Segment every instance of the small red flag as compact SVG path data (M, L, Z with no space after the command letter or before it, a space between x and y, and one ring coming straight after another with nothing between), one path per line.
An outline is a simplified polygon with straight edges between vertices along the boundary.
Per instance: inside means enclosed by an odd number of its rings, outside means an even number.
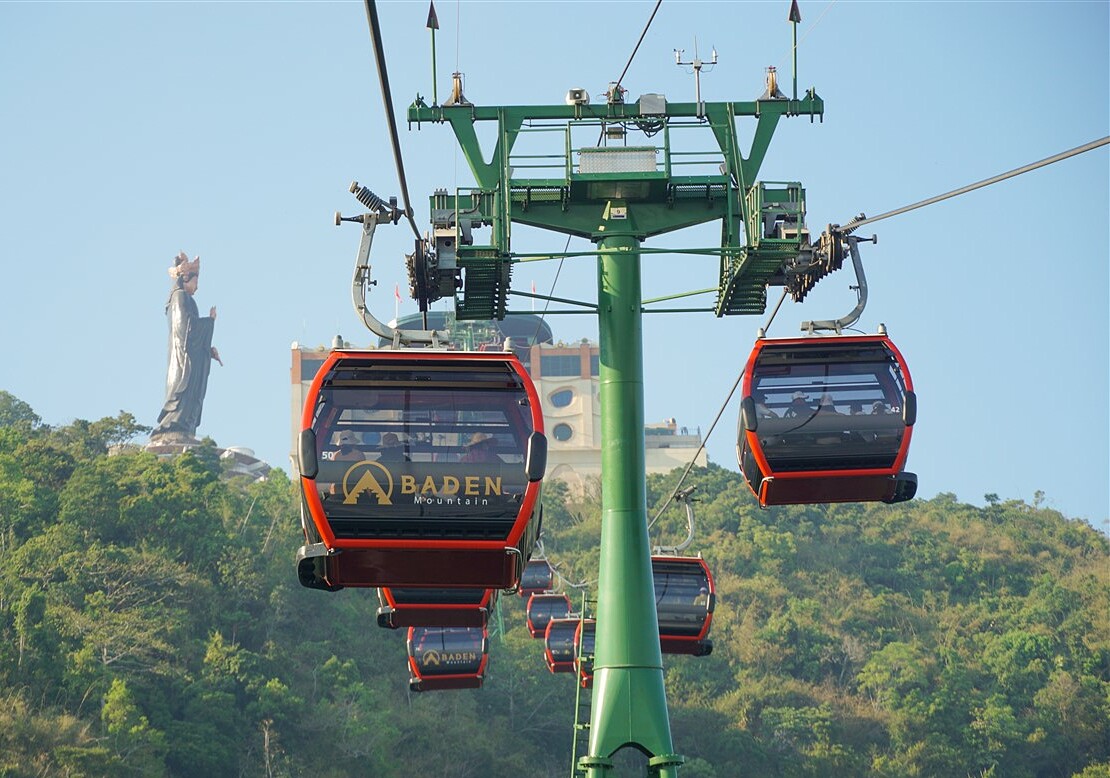
M434 7L434 2L430 2L429 12L426 27L429 29L435 30L439 29L438 19Z
M801 22L802 20L799 8L796 0L792 0L791 7L788 19L791 22L796 24Z
M399 284L395 284L395 298L397 302L400 302L402 299L399 289Z

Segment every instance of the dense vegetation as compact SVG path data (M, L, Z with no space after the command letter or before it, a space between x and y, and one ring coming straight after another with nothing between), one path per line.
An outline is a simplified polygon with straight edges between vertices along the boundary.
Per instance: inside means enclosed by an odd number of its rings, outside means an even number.
M569 775L574 693L572 676L551 676L522 624L523 602L514 596L502 600L503 634L494 638L489 679L481 691L409 694L403 634L375 627L376 598L366 591L318 592L298 587L291 560L301 539L293 485L279 470L269 481L253 483L224 474L213 445L167 461L137 450L109 456L108 449L146 432L131 415L50 428L22 400L0 394L0 776L428 776L484 778ZM1095 778L1110 776L1110 549L1105 535L1048 509L992 499L981 510L948 496L896 506L850 505L759 510L734 473L712 466L692 476L699 489L697 544L715 571L719 593L710 658L666 657L667 688L676 750L688 756L683 778L758 776L963 776ZM596 498L572 498L554 483L546 492L545 546L569 580L594 579L600 518ZM673 507L659 523L665 543L681 539L683 518ZM649 480L649 501L660 505L678 476Z

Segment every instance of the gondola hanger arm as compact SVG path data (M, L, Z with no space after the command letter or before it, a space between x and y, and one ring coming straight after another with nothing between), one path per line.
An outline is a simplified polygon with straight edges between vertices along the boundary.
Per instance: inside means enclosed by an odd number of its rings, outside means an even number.
M684 541L674 546L658 546L653 550L657 554L673 555L677 556L683 552L692 544L694 536L694 515L692 493L696 490L697 486L692 486L675 493L674 497L684 504L687 516L687 524L688 534Z
M857 246L861 242L877 242L877 235L870 238L861 238L845 233L842 238L848 245L858 285L851 287L857 292L857 304L849 313L842 317L834 320L821 320L805 321L801 323L801 329L810 334L820 330L824 331L831 330L839 334L846 328L854 324L860 317L866 305L868 296L867 284L861 258ZM832 228L834 238L838 232L837 228Z
M363 323L372 333L390 341L394 348L413 345L429 345L437 347L449 340L446 332L434 330L410 330L391 327L378 319L370 312L367 302L368 289L378 283L371 278L370 252L376 227L381 223L397 223L401 212L391 203L387 204L365 187L359 187L356 181L351 186L351 192L371 210L357 217L343 217L338 211L335 216L336 226L345 221L361 223L362 233L356 257L352 285L352 304Z

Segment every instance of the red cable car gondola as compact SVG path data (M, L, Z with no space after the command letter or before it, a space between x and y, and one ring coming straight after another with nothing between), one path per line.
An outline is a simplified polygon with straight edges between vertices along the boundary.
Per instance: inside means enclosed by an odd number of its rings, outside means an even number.
M545 558L532 558L526 565L521 577L518 594L522 597L527 597L533 594L548 591L553 588L555 570Z
M547 454L540 402L530 377L513 353L436 351L338 350L329 354L312 383L306 399L299 451L306 545L298 552L298 576L305 586L332 590L346 586L510 588L516 585L538 537L541 512L539 497Z
M488 659L488 634L486 628L409 627L407 641L410 672L410 689L417 692L450 689L479 688L483 682Z
M664 654L681 654L706 657L712 650L712 641L708 638L715 602L715 589L712 576L705 561L696 557L652 556L652 565L654 588L658 618L661 649Z
M547 593L533 593L529 598L526 609L527 628L533 638L544 638L548 623L554 619L563 619L569 617L572 610L571 601L565 593Z
M551 673L570 673L575 671L575 636L581 619L577 616L569 616L565 618L554 618L549 621L545 631L545 661Z
M905 470L912 429L916 416L916 399L905 359L885 334L757 340L744 372L737 452L740 468L761 506L772 505L875 501L894 503L911 499L917 491L917 476Z
M392 629L413 626L471 627L482 627L486 625L490 613L498 595L498 590L493 589L453 588L399 588L383 587L378 589L380 606L377 612L377 622L380 627Z
M595 647L596 619L583 619L579 624L574 634L573 645L575 651L574 666L577 672L579 683L584 689L592 686L593 670L593 659Z

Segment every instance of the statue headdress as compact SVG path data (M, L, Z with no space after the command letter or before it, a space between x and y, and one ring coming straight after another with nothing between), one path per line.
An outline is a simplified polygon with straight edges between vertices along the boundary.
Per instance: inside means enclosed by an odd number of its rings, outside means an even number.
M169 275L176 280L183 280L187 275L194 274L199 274L200 268L200 259L199 255L190 261L187 254L182 250L174 259L174 266L168 269Z

